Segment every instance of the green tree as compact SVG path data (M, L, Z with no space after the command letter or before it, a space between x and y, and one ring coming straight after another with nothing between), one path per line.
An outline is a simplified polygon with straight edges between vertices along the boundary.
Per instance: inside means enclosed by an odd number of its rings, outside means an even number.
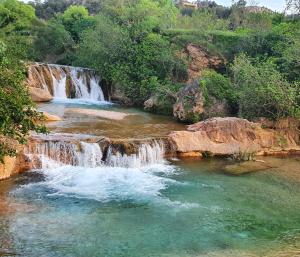
M246 55L243 54L237 57L236 57L232 66L233 79L235 87L237 91L240 116L251 119L259 117L265 117L273 119L276 119L289 116L295 116L299 115L299 106L296 99L299 97L299 84L296 83L292 84L286 81L276 69L274 64L270 61L254 63L254 65Z
M62 24L53 19L43 26L38 27L36 31L36 36L34 41L35 57L37 60L50 62L58 59L57 58L61 59L62 55L65 55L72 50L74 43L69 32L65 28Z
M0 25L1 33L8 34L8 33L17 32L25 32L31 28L32 22L36 19L35 12L34 8L29 5L16 0L0 0Z
M70 33L72 37L75 42L79 42L80 38L80 34L85 30L94 26L95 22L94 18L90 16L88 10L83 6L78 6L72 5L59 17L61 20L66 29Z
M46 132L45 127L37 124L37 122L42 120L43 118L41 113L37 112L24 84L25 75L25 67L23 63L19 61L19 58L24 55L23 49L18 45L12 45L8 46L0 41L0 161L3 161L3 157L7 155L12 156L16 154L16 148L18 143L25 144L27 136L32 129L38 132Z

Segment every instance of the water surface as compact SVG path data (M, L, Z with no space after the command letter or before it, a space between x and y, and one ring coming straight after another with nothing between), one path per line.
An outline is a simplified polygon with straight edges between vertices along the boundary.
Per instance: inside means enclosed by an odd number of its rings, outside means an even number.
M32 257L69 256L147 257L236 256L300 256L300 158L288 158L284 159L266 158L275 164L274 168L238 177L226 175L223 169L231 161L225 160L179 161L135 169L100 167L94 168L68 167L59 167L48 170L28 172L5 181L0 182L0 256L28 256Z

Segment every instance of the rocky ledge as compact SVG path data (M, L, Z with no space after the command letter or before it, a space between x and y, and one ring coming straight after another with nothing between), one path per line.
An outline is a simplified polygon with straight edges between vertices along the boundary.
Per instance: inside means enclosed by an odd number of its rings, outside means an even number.
M243 119L231 117L226 118L213 118L188 126L187 131L177 131L170 134L169 136L176 146L178 155L184 157L189 156L193 157L212 156L232 156L243 159L248 159L256 155L271 155L300 154L299 135L299 120L287 119L274 122L263 120L257 122L253 122Z

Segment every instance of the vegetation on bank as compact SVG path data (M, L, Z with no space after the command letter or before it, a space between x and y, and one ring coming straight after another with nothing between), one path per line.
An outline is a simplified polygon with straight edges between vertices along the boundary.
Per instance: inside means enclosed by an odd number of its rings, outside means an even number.
M178 91L184 87L189 78L188 67L189 60L179 55L189 42L202 48L210 55L217 55L226 60L224 67L217 71L210 70L204 71L198 87L204 91L206 104L210 104L211 97L227 101L231 108L232 114L251 119L262 116L273 119L289 116L299 116L300 95L300 32L299 9L295 0L287 0L291 15L278 14L265 9L254 11L242 0L237 1L229 8L218 5L212 1L202 1L202 8L195 10L176 6L172 0L51 0L31 2L27 4L14 0L0 0L0 114L0 135L11 138L22 143L29 130L39 130L43 128L35 125L35 121L42 117L33 110L34 106L22 84L25 74L24 62L29 61L38 61L88 67L97 70L106 81L112 84L125 94L136 106L143 106L143 102L154 96L159 100L157 111L164 113L171 111ZM15 152L2 142L0 148L0 157Z

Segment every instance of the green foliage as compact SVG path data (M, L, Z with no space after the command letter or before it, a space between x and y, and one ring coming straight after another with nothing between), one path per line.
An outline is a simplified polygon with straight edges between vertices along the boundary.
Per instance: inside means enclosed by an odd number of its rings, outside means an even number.
M95 22L94 18L90 16L88 10L83 6L75 6L71 5L59 18L61 19L62 23L65 27L66 30L68 31L75 42L79 42L80 38L80 33L87 29L91 29L94 26Z
M23 33L30 29L33 21L34 21L35 17L35 12L33 8L31 6L16 0L0 0L0 27L1 33L6 34L14 32L23 32Z
M45 20L49 20L56 17L58 13L59 14L63 13L69 6L74 5L80 5L86 7L91 14L97 14L100 10L102 6L103 1L95 0L47 0L43 1L37 0L33 0L35 1L30 1L29 4L35 8L37 17L38 17Z
M233 86L232 85L230 79L219 73L213 70L208 70L204 72L200 81L200 86L202 89L208 105L210 100L209 98L212 96L218 100L226 100L233 107L236 105L235 100L236 102L236 97Z
M24 56L24 52L20 49L18 45L12 45L8 46L0 41L0 161L3 161L3 157L7 155L12 156L16 153L16 143L20 143L22 144L26 143L26 138L30 130L33 130L41 132L45 132L45 128L42 126L36 125L36 121L43 119L42 115L35 110L34 105L29 96L26 87L23 85L25 77L24 73L25 69L24 65L18 59L19 56Z
M136 104L140 104L148 98L169 80L183 74L183 62L174 56L171 49L170 43L158 34L150 33L139 39L139 43L135 42L136 38L131 35L123 26L117 25L107 17L103 16L98 16L96 25L94 30L90 30L83 34L83 39L78 49L76 64L91 67L99 71L103 78L113 82L121 87L127 96L131 98Z
M241 116L250 119L260 117L265 117L273 119L276 119L289 116L297 116L299 113L299 106L296 99L299 97L299 83L288 83L276 69L275 65L271 61L261 62L257 62L248 58L246 55L243 54L236 58L235 59L232 68L234 83L238 96L239 112Z
M36 37L34 41L35 55L36 60L48 60L54 57L52 56L57 56L68 53L72 48L74 43L69 33L62 24L58 23L54 19L47 24L36 29Z

